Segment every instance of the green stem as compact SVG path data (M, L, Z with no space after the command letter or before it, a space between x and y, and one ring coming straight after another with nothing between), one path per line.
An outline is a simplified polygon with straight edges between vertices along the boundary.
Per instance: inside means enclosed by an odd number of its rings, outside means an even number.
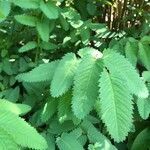
M35 63L39 63L38 62L40 51L40 38L38 33L37 43L37 47L35 57Z
M37 33L37 49L35 57L35 63L38 63L39 58L41 53L42 53L42 50L40 46L41 41L40 40L40 36L38 32ZM44 16L42 13L40 20L42 21Z

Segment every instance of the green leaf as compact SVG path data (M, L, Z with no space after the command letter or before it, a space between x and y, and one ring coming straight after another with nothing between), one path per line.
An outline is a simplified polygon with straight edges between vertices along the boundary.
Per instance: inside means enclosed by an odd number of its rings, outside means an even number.
M142 74L143 77L145 81L146 81L150 82L150 71L144 71Z
M61 16L59 17L60 23L61 25L64 30L67 31L69 30L69 24L63 16Z
M41 48L45 50L50 51L50 52L58 48L58 45L54 44L55 43L46 42L42 42L40 45Z
M48 145L48 149L46 150L55 150L56 149L55 146L55 139L53 135L48 133L49 134L44 135L44 136L46 140Z
M75 115L77 117L80 119L83 119L93 108L95 102L98 96L98 82L99 76L102 70L103 66L102 61L99 59L97 59L92 56L87 56L83 58L77 69L74 80L73 95L72 104L72 108ZM94 50L93 53L95 52Z
M44 122L48 121L54 114L57 110L56 107L57 109L57 103L58 103L57 99L51 98L49 98L47 103L45 104L41 114L41 120Z
M19 97L20 89L18 85L17 88L16 86L13 90L13 88L9 89L5 97L6 99L12 102L14 102L18 101Z
M28 124L25 121L14 114L7 111L4 111L0 110L0 128L7 132L14 140L17 144L22 146L25 147L36 149L40 149L42 150L47 148L47 144L45 140L42 136L38 134L36 130Z
M137 99L137 105L139 113L142 118L146 120L149 116L150 112L150 98L146 98L148 99Z
M14 139L4 130L0 128L0 149L3 150L20 150L19 146L15 143Z
M76 139L72 134L63 133L62 136L57 138L56 142L60 150L84 150L82 146Z
M22 8L29 9L36 9L40 6L39 5L40 0L13 0L11 1L15 4L13 5L16 5Z
M126 56L130 62L135 68L137 63L137 59L138 49L137 42L132 42L128 41L125 46L125 52Z
M10 59L4 59L2 63L2 68L5 73L9 75L12 75L13 73L12 65L10 61L8 60Z
M84 47L86 48L81 48L78 52L78 54L81 58L87 56L88 55L92 55L93 51L95 51L95 49L90 47Z
M83 25L83 21L81 20L71 20L70 23L72 27L76 29L81 27Z
M77 139L83 134L83 130L80 128L75 128L74 130L69 133L71 135L75 137L75 139Z
M116 149L107 138L94 127L93 124L85 119L82 123L81 125L84 130L86 131L88 138L91 144L92 143L94 144L97 143L99 144L99 150L107 150L105 149L110 150L116 150Z
M21 53L22 53L35 49L37 47L37 43L35 41L31 41L27 43L21 47L18 51Z
M127 85L130 91L134 94L141 98L147 98L149 94L145 84L144 83L144 82L140 77L136 70L135 69L126 58L118 53L114 52L115 51L111 51L107 50L109 51L105 51L104 56L104 61L105 65L111 73L115 73L122 78Z
M0 1L0 22L4 21L9 14L11 9L11 5L10 2L6 1Z
M97 32L99 31L103 32L102 31L104 32L107 31L106 25L102 23L88 23L88 27L92 30Z
M82 29L80 33L81 35L81 39L83 43L83 44L87 45L89 42L90 36L90 32L89 28L86 27Z
M18 115L22 115L25 114L31 110L31 107L27 105L23 104L16 104L8 101L4 99L0 99L0 104L1 110L4 110L9 111L13 113Z
M36 17L23 14L24 15L16 15L15 18L17 21L18 22L24 25L31 26L31 27L35 27L36 26L37 18Z
M146 150L150 149L150 135L149 137L150 133L150 128L147 128L145 129L137 135L137 136L133 143L131 150Z
M21 57L20 56L19 63L19 72L23 72L27 70L29 66L29 65L25 58Z
M43 13L50 19L57 19L59 15L58 9L56 5L54 4L52 4L54 3L50 1L46 2L45 2L42 0L40 3L40 8Z
M20 81L29 82L38 82L47 81L51 81L56 68L58 63L58 61L53 61L53 62L42 64L32 70L27 73L23 73L16 76L16 79Z
M8 52L8 50L4 49L1 51L1 57L3 57L3 58L7 56Z
M81 144L82 146L86 145L87 141L88 140L86 135L81 135L78 139L78 140Z
M49 29L50 25L50 23L48 19L46 18L41 19L43 20L38 20L37 23L36 27L38 32L40 36L43 41L48 42L49 40L50 27Z
M87 6L87 10L90 15L94 15L97 9L95 4L93 3L88 3Z
M150 44L150 36L143 36L141 40L142 43L145 44Z
M71 107L71 100L72 96L70 92L67 92L67 93L59 98L58 107L58 118L60 123L62 123L67 120L71 120L72 119L71 116L72 118Z
M101 104L100 107L101 112L101 116L102 120L105 124L109 133L113 139L117 142L121 142L121 141L125 140L126 137L131 128L132 124L132 117L133 109L132 102L132 98L128 89L124 81L121 79L119 74L113 73L115 74L110 74L105 70L104 70L101 77L99 83L100 81L99 87L100 85L100 96L99 94Z
M65 93L72 85L73 81L74 74L76 70L78 63L78 61L75 55L76 54L70 53L69 53L65 55L60 61L56 70L53 78L51 84L51 89L50 87L51 95L54 97L58 97Z
M78 10L76 10L71 7L68 8L63 10L62 13L61 13L64 18L68 20L67 21L72 27L76 29L82 26L84 22L81 20L81 16L80 15L77 11Z
M150 47L148 44L144 44L140 42L139 43L139 58L143 65L144 66L145 66L147 70L150 70L150 60L149 62L150 54L150 49L149 51Z
M61 133L70 131L74 129L75 127L75 126L72 121L68 120L70 121L65 121L64 123L60 123L57 118L56 116L55 118L51 123L49 126L48 132L54 134L59 134L60 136Z

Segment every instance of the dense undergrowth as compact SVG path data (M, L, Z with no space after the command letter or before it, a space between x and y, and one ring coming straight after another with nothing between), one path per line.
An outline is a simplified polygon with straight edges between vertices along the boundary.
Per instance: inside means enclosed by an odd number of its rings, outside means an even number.
M145 150L150 149L150 97L149 95L150 87L150 3L145 0L44 0L0 0L0 150L13 150L26 149L49 150L115 150Z

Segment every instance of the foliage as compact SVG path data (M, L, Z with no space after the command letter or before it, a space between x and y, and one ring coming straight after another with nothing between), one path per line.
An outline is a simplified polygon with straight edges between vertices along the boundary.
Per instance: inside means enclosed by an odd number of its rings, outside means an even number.
M134 150L146 150L150 148L149 128L150 100L149 92L150 90L150 34L150 30L149 26L150 20L149 10L150 2L142 0L126 0L122 1L114 0L55 0L0 0L0 104L0 150L32 149L43 150L53 150L57 149L64 150L117 150L129 149Z

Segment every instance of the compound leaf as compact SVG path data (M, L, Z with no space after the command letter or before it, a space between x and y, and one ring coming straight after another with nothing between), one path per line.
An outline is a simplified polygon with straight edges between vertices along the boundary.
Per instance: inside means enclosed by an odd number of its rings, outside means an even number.
M108 131L113 139L117 142L120 142L124 140L131 128L132 124L132 118L133 108L131 98L132 100L132 98L129 91L127 87L120 77L119 74L110 74L105 70L104 70L101 77L99 83L100 81L99 87L100 85L100 98L101 106L100 104L101 113L101 117L106 126Z

